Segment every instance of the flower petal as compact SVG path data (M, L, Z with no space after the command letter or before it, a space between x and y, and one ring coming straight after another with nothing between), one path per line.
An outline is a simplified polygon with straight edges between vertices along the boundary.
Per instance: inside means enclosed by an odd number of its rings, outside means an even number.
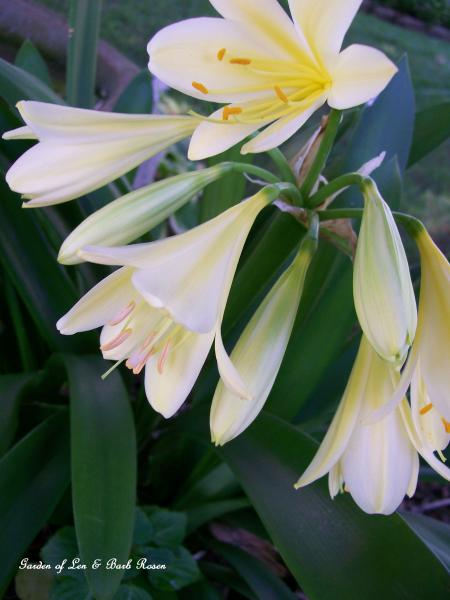
M132 269L123 267L105 278L80 299L78 303L65 315L58 321L57 328L64 336L93 329L102 326L111 319L137 295L131 283Z
M163 373L158 372L157 361L153 358L147 363L145 377L145 387L147 397L152 407L166 418L169 418L175 414L187 398L195 383L211 348L215 332L214 331L204 335L189 333L181 344L170 352L165 363Z
M23 126L6 132L2 135L2 139L9 140L25 139L26 140L33 140L37 139L37 137L29 126Z
M314 52L328 63L339 53L345 36L363 0L289 0L290 11L300 36L306 38Z
M332 85L329 95L328 102L331 107L338 109L345 109L354 107L373 99L383 91L397 71L397 67L380 51L370 47L361 45L352 45L344 50L339 56L331 71Z
M251 396L240 375L229 356L224 346L220 329L218 329L215 339L215 350L218 368L221 379L225 382L228 389L240 399L250 400Z
M278 192L275 188L266 188L259 193L200 226L180 235L157 242L118 248L102 248L90 247L79 253L84 259L103 264L117 264L134 266L137 270L133 276L133 284L152 306L165 309L174 321L197 333L206 333L215 329L224 308L224 302L227 297L244 243L256 217L265 206L276 199Z
M318 98L309 106L300 112L296 111L278 120L274 123L270 125L263 131L243 146L241 150L242 154L263 152L277 147L294 135L316 110L317 110L326 102L326 94Z
M198 18L182 21L169 26L158 32L148 44L149 68L151 72L169 86L199 99L216 102L240 102L260 96L264 93L264 89L270 88L267 75L255 71L244 65L230 63L230 58L248 58L252 60L273 60L274 56L261 39L238 23L217 18ZM193 83L198 83L205 87L208 94L193 87ZM227 50L223 60L219 60L217 54L223 48Z
M264 123L250 124L223 121L223 123L217 123L205 120L197 127L192 136L187 157L191 160L201 160L221 153L234 146L262 127ZM222 119L223 109L219 109L210 116L214 119Z

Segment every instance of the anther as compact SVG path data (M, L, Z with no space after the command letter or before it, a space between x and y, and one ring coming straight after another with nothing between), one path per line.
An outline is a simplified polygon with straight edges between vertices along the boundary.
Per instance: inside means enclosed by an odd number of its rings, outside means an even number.
M132 313L136 306L136 305L135 301L131 301L127 306L117 313L117 314L108 324L111 326L115 326L119 324L124 320Z
M164 367L168 357L171 345L171 340L168 340L163 349L158 360L157 367L158 373L162 375L164 370Z
M199 82L194 81L193 83L192 81L192 87L198 91L204 94L208 94L209 92L209 91L206 87L206 86Z
M217 59L220 61L222 61L226 53L226 49L224 48L223 48L219 50L217 54Z
M450 422L446 421L446 419L442 418L442 420L446 433L450 434Z
M251 64L252 60L247 58L233 58L235 59L230 59L230 64L244 65L248 65Z
M242 113L242 108L238 107L230 107L228 106L223 109L223 120L227 121L231 115L238 115Z
M100 346L100 350L104 352L112 350L118 347L132 335L132 329L125 329L118 334L114 339L107 343Z
M274 89L277 96L281 101L287 104L288 102L289 104L289 98L279 86L275 86Z
M424 415L428 413L433 408L433 404L431 403L430 403L425 406L419 411L420 415Z

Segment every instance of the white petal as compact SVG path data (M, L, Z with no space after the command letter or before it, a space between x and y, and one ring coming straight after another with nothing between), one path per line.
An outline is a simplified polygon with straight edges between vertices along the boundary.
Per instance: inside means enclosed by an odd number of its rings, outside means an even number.
M361 45L352 45L344 50L339 56L331 71L332 85L329 95L328 102L331 107L338 109L347 109L363 104L379 95L385 88L396 73L398 69L382 52L370 47Z
M363 0L289 0L289 5L292 16L300 36L306 38L311 47L327 64L339 53L345 36Z
M164 366L163 374L158 372L156 359L150 360L146 367L145 380L146 395L152 407L166 418L173 416L185 401L191 391L207 357L214 338L214 331L205 335L189 333L182 343L171 351Z
M450 442L450 433L447 433L442 416L439 411L432 402L422 377L419 363L414 373L411 384L411 408L414 425L419 436L434 450L445 450Z
M273 60L274 57L261 39L238 23L216 18L198 18L179 22L169 26L158 32L149 43L148 47L150 71L169 86L199 99L216 102L239 102L260 96L264 90L271 87L267 76L239 64L230 64L230 58L247 58L251 60ZM192 84L201 83L209 93L198 91ZM222 61L218 59L218 52L223 48L227 51Z
M80 300L71 310L58 321L57 326L58 330L64 335L70 335L76 333L90 330L102 326L110 320L137 295L131 283L132 269L128 268L124 268L118 270L100 282L85 295Z
M355 427L362 408L367 380L369 372L371 356L371 350L367 340L363 337L345 392L338 409L328 430L312 462L296 484L297 488L305 486L320 478L333 468L341 457L347 446Z
M238 435L250 425L262 409L272 388L282 362L297 312L304 280L311 257L310 253L306 256L301 254L279 279L251 319L234 348L231 359L232 378L224 369L220 370L222 379L217 388L213 400L210 421L212 440L218 445L223 445ZM234 379L237 369L239 380L243 380L249 391L250 397L246 397L237 390Z
M221 379L225 382L229 390L231 391L241 399L250 400L251 396L239 373L230 358L224 346L220 329L218 329L215 339L215 350L218 368Z
M16 140L18 139L33 140L37 139L37 137L29 126L23 126L7 132L2 135L2 138L6 140Z
M326 102L326 96L324 95L315 100L308 108L299 113L295 112L284 117L278 120L274 123L270 125L262 132L243 146L241 152L242 154L263 152L277 147L294 135L309 118L315 112Z
M205 120L197 127L192 136L189 148L188 157L191 160L201 160L221 153L234 146L259 129L265 123L251 124L252 125L229 121L223 121L223 123L216 123ZM222 119L223 108L211 114L211 118L218 119Z
M157 242L118 248L102 248L90 247L79 253L84 259L103 264L117 264L134 266L138 269L133 276L133 284L152 306L165 309L174 321L197 333L206 333L216 328L226 300L244 243L256 217L265 206L276 199L278 192L272 188L266 188L251 198L230 209L210 221L183 234Z
M417 470L417 454L407 435L400 413L398 408L383 420L368 426L361 425L355 428L348 445L341 459L344 479L346 487L355 501L365 512L389 515L397 509L411 488L411 481Z

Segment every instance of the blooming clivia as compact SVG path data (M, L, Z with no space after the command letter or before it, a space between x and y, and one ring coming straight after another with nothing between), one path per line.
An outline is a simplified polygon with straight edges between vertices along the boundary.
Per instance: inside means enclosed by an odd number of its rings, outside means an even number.
M215 339L216 352L220 374L235 393L247 397L247 393L223 346L220 329L225 305L243 246L255 219L261 210L277 198L278 189L269 187L213 219L183 234L148 244L138 244L122 247L88 247L79 253L83 259L101 264L118 265L123 267L103 280L79 301L57 324L61 333L68 335L102 326L101 347L104 358L119 361L126 361L126 365L136 374L146 368L145 382L148 398L153 407L167 417L172 416L179 408L191 390Z
M428 422L417 429L417 406L413 405L414 420L406 399L383 418L374 423L365 423L366 417L388 401L394 391L400 376L393 365L378 356L364 335L358 354L342 400L329 429L315 457L294 487L301 488L329 473L329 487L332 498L340 491L348 491L359 506L367 513L391 514L399 507L405 495L412 496L416 490L419 468L418 452L438 472L450 481L450 471L433 453L446 447L450 438L442 435L426 436L431 426ZM422 407L419 412L426 413Z
M21 156L7 172L6 180L11 189L21 194L25 202L24 207L40 207L62 203L92 192L128 172L146 160L179 141L191 135L199 123L198 118L190 116L134 115L96 111L31 101L18 102L17 107L26 125L3 135L4 139L27 139L39 142Z
M361 4L361 0L289 0L292 21L276 0L209 0L223 18L203 18L191 19L168 26L153 37L148 46L150 71L169 86L197 98L226 105L197 127L191 141L188 157L197 160L219 153L243 140L261 128L266 128L243 146L242 153L262 152L278 146L289 138L327 101L331 108L344 109L358 106L377 96L386 86L397 71L396 67L382 52L367 46L356 44L341 50L344 38Z

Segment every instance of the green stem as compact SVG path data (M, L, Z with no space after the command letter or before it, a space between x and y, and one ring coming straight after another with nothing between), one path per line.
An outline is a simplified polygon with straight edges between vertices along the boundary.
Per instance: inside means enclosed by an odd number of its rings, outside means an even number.
M275 175L269 171L265 169L251 164L245 163L230 162L228 163L222 163L222 165L227 165L231 171L238 173L253 175L266 182L275 184L280 183L280 179Z
M283 180L287 181L295 185L297 184L295 176L286 158L279 148L275 148L267 152L277 167Z
M316 208L325 202L329 198L338 192L352 185L362 186L367 180L367 178L357 173L350 173L341 176L319 189L319 191L309 198L306 203L308 208L312 209Z
M343 208L341 209L333 209L321 211L317 213L319 217L320 221L336 220L341 219L351 219L362 218L365 209L357 208ZM424 228L423 222L412 216L401 212L394 211L392 214L397 222L404 226L405 228L412 237L416 237Z
M341 111L333 109L329 115L328 122L319 149L311 167L301 187L302 197L308 198L325 166L333 146L341 120Z

